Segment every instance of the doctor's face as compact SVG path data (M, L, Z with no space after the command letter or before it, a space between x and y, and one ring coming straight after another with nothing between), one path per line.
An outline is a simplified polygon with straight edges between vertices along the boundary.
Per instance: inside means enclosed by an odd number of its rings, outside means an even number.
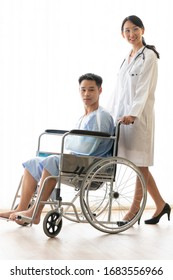
M134 46L142 43L142 37L144 33L144 28L141 28L137 26L130 21L126 21L124 25L122 35L130 44L134 45Z
M92 107L97 109L99 102L99 97L102 90L102 88L97 86L96 82L92 80L83 80L80 85L79 89L82 99L84 103L85 107Z

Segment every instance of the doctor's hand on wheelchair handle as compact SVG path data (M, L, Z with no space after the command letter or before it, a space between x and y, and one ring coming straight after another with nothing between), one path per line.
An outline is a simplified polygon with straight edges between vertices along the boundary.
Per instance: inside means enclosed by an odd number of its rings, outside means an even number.
M118 120L121 122L121 123L127 125L134 124L134 122L136 118L136 117L128 115L129 116L124 116Z

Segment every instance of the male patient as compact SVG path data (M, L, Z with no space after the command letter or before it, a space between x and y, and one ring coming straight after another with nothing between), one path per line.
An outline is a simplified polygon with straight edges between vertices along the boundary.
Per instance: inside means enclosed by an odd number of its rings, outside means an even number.
M41 157L37 157L27 161L28 162L23 163L24 169L24 173L22 181L22 188L20 202L16 209L6 212L0 212L0 216L15 221L19 224L23 224L24 223L16 218L19 216L32 217L35 205L34 205L28 209L28 206L39 182L40 189L45 179L49 176L58 176L59 172L59 155L52 155L45 158ZM99 98L102 91L102 79L100 76L90 73L80 76L79 79L79 90L84 106L84 115L79 119L75 129L78 129L104 132L113 135L114 131L114 122L112 116L99 105ZM70 136L68 141L66 147L71 153L76 154L92 156L103 157L110 156L111 152L112 144L110 140L105 141L104 139L92 137L88 137ZM57 182L54 178L48 180L44 188L41 198L41 200L46 201L50 196ZM33 223L37 225L40 221L41 213L44 205L40 204Z

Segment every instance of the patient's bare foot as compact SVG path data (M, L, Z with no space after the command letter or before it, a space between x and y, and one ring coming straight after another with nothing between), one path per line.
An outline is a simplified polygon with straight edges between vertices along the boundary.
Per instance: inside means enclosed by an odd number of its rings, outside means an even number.
M20 219L18 219L18 216L23 216L28 218L32 218L33 212L31 208L31 210L29 209L25 211L15 212L11 213L11 216L10 214L9 219L15 221L17 224L22 225L26 222L20 221ZM30 222L32 222L34 224L39 224L40 220L40 216L36 216L34 220Z
M9 210L11 211L4 212L0 212L0 217L4 218L9 219L10 215L16 212L18 210Z

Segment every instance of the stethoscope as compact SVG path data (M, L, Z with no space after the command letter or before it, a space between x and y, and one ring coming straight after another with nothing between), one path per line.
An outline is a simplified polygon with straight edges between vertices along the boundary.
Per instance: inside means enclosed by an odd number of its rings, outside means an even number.
M135 57L131 65L130 64L129 73L131 76L136 76L139 74L134 74L133 72L131 75L131 70L133 67L137 59L138 59L141 55L144 63L145 59L145 55L144 51L146 47L145 45L144 47L140 53ZM127 59L124 59L120 67L120 69L121 69L123 65L126 60Z

